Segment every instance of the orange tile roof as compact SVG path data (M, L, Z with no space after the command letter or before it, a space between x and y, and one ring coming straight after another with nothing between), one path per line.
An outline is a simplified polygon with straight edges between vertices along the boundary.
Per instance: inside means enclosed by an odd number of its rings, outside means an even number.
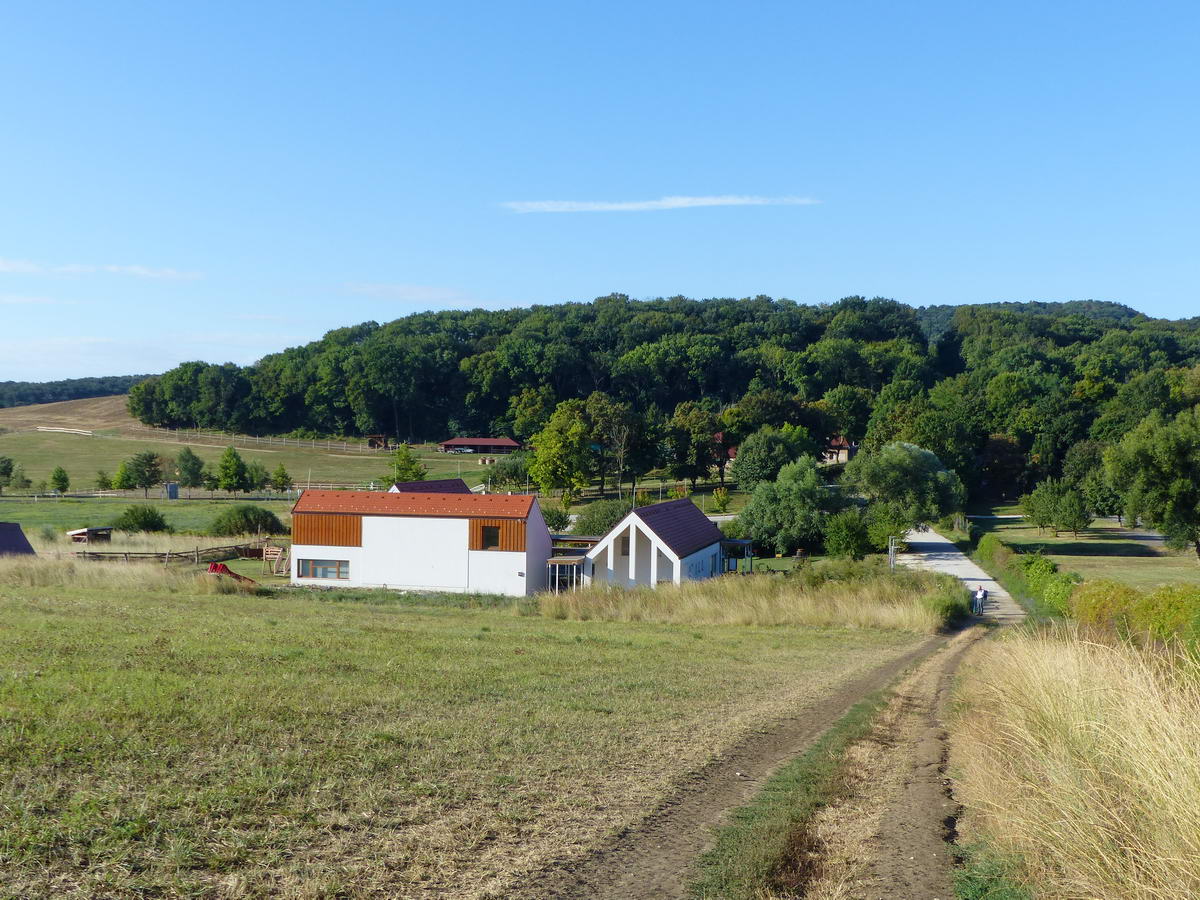
M535 498L531 495L485 495L450 493L392 493L381 491L304 490L293 508L293 513L342 513L387 516L437 517L471 518L478 517L527 519Z

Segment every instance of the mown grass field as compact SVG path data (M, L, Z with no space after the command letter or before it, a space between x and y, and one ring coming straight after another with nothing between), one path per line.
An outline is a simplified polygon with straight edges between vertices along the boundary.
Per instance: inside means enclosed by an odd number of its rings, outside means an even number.
M231 506L249 501L242 500L211 500L145 501L140 496L136 498L43 498L39 499L0 497L0 521L20 523L31 539L46 526L63 532L82 527L108 525L130 505L148 505L159 509L171 527L179 531L205 532L220 513ZM251 500L250 502L273 511L286 526L290 520L290 512L294 500ZM121 541L121 534L116 534L113 542Z
M1056 536L1050 530L1039 534L1037 528L1019 519L975 519L974 523L982 533L992 532L1016 549L1025 552L1041 551L1066 571L1077 572L1086 579L1108 578L1141 588L1176 582L1200 584L1200 566L1194 553L1168 550L1161 540L1149 539L1142 530L1121 528L1111 519L1097 519L1092 528L1076 537L1067 531Z
M0 584L0 895L28 897L168 895L207 896L497 896L548 859L576 852L655 806L673 782L752 730L828 691L833 685L916 644L921 635L873 630L658 624L559 620L530 615L536 606L376 594L345 597L285 591L274 596L218 595L182 586L139 587L131 574L110 590L99 581L17 588L10 572Z

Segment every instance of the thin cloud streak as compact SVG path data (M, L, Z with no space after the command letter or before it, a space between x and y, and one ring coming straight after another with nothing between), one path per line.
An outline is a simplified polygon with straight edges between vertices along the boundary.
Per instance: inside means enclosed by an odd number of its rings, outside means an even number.
M193 280L201 277L201 273L178 270L171 268L157 268L138 265L119 265L107 264L103 265L81 264L46 265L26 260L0 258L0 273L19 274L42 274L61 275L107 273L143 278L175 280Z
M712 196L666 196L655 200L610 202L606 201L514 201L506 202L501 205L517 213L621 212L626 211L650 211L706 207L797 205L814 205L822 202L813 198L796 196L769 197L748 195L716 195Z

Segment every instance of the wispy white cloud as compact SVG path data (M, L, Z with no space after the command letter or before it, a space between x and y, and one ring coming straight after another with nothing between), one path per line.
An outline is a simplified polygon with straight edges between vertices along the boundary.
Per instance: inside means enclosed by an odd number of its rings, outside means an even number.
M518 213L614 212L624 211L649 211L705 207L789 205L813 205L821 201L808 197L792 196L769 197L748 195L715 195L711 196L667 196L654 200L628 201L514 201L502 203L504 207Z
M141 278L179 280L193 280L201 277L200 273L167 268L158 268L139 265L122 265L106 264L102 265L80 264L47 265L26 260L0 258L0 273L23 274L87 274L102 273L124 275Z
M451 288L403 283L380 283L354 282L346 285L347 289L353 293L397 301L409 304L476 304L479 302L462 292Z

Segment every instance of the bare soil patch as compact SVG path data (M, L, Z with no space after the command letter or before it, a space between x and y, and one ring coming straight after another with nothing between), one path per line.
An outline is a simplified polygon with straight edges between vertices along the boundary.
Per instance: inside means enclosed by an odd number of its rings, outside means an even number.
M639 823L620 832L600 848L573 858L560 858L524 880L522 888L506 896L521 898L686 898L693 862L712 842L713 830L730 811L744 805L779 766L799 753L865 695L885 687L900 673L947 640L937 636L847 682L764 731L744 739L730 751L680 782L668 801Z
M869 738L852 746L846 753L846 785L844 798L821 811L798 839L800 854L795 868L807 877L795 885L795 894L810 900L867 900L872 897L893 900L951 900L954 896L952 873L955 862L953 845L959 812L947 774L948 744L943 718L955 672L963 658L987 632L977 626L959 634L901 682Z

